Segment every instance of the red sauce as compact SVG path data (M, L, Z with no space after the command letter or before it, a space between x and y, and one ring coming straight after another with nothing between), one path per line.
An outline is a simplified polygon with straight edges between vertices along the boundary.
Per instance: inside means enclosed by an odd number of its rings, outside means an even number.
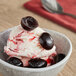
M23 31L16 36L17 37L21 37L21 36L24 31Z
M15 40L23 42L23 40L21 39L17 39Z
M47 64L51 63L51 59L49 58L45 61L47 61Z
M33 36L35 37L28 39L31 41L35 39L37 37Z
M51 55L52 57L56 56L56 53L54 53Z
M12 40L8 39L10 41L14 43L15 44L16 44L18 43Z
M35 55L33 56L31 57L34 58L37 56Z

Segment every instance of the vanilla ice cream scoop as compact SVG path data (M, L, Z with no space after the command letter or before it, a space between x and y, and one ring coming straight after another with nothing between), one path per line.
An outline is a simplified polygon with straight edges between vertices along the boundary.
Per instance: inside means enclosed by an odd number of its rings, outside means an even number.
M47 49L42 46L45 46L40 43L40 38L42 34L46 32L47 31L45 31L39 27L37 27L33 29L30 31L26 29L23 28L22 25L21 25L14 27L10 33L10 35L7 42L7 46L4 47L5 53L11 57L15 57L20 59L23 63L24 66L28 66L28 61L31 59L38 58L46 60L48 63L47 63L49 66L50 62L48 62L48 59L51 59L53 55L56 55L56 47L53 43L53 47L52 45L51 49ZM44 36L41 40L43 44L43 40L42 39L46 40L44 38ZM49 44L51 43L49 42L48 42Z

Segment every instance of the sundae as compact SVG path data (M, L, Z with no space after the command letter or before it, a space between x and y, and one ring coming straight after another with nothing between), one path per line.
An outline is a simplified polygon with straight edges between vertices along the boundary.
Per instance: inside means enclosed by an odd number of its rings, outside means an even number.
M48 66L50 66L63 59L66 56L63 54L57 54L56 49L56 45L55 47L54 41L51 35L45 31L41 28L40 28L38 23L36 19L30 16L29 16L22 18L21 23L20 25L14 27L11 31L8 39L7 44L4 48L4 52L9 56L7 60L7 62L16 66L25 67L36 68L40 68Z

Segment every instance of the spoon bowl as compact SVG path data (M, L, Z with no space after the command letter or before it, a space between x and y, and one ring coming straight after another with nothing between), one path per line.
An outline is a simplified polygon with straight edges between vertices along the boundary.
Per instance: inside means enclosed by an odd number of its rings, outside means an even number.
M54 6L54 9L52 5L52 8L50 2L49 4L47 0L41 0L41 1L43 8L52 13L58 13L55 11L60 10L58 11L63 11L63 9L59 3L57 1L56 4L57 2L57 7Z

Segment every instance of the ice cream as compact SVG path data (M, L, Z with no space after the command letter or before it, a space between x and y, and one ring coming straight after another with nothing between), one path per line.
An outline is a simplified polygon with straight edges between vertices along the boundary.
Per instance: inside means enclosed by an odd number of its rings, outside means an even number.
M54 44L52 48L48 50L42 47L39 41L40 36L44 33L47 31L45 31L41 28L40 27L36 27L36 28L30 31L25 30L21 25L17 25L19 26L14 27L10 33L10 35L7 42L7 46L4 47L5 53L11 57L15 57L20 59L23 63L23 66L28 66L28 61L31 59L37 58L44 59L46 62L47 60L47 65L48 67L51 63L51 60L54 58L52 57L56 55L56 47Z

